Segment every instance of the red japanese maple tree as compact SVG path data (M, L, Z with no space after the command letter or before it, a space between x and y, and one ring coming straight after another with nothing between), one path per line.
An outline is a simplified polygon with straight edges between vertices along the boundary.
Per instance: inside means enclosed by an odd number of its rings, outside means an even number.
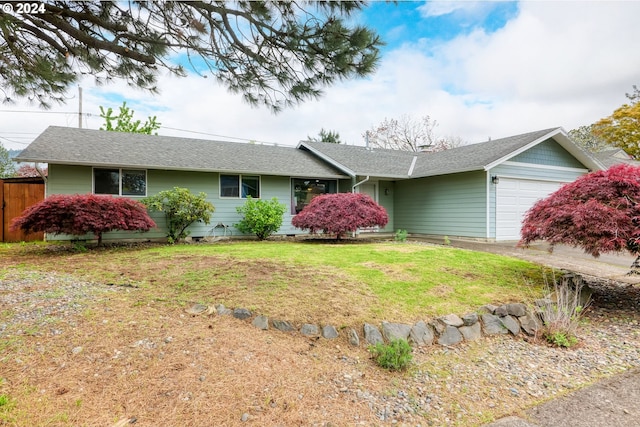
M385 209L374 201L369 195L358 193L337 193L317 196L299 213L293 218L292 223L295 227L315 233L320 232L327 234L335 234L336 239L341 239L347 232L354 232L358 229L376 226L384 227L388 221L388 215Z
M613 166L607 170L593 172L565 185L548 197L537 202L527 213L523 222L520 245L525 247L535 240L544 240L551 244L551 248L558 243L582 248L585 252L597 257L602 253L627 251L637 256L631 267L631 273L640 274L640 167L623 164Z
M11 226L12 230L20 229L26 233L35 232L45 232L53 234L66 234L80 236L92 232L98 240L98 245L101 244L103 233L116 230L147 231L157 224L150 218L144 205L129 198L118 198L109 196L86 194L82 195L76 194L74 195L53 195L26 209L20 217L14 219Z

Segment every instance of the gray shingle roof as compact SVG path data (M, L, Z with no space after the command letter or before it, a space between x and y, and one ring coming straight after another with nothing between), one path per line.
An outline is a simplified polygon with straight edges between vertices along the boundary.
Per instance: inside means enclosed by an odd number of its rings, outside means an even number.
M345 172L354 175L366 175L389 178L415 178L486 169L496 163L514 156L531 144L553 137L588 168L599 169L601 165L567 138L561 128L552 128L460 147L435 153L398 151L337 144L313 142L303 142L298 146L324 157Z
M558 129L552 128L489 141L460 147L435 153L425 153L419 160L414 171L413 177L430 176L476 170L481 170L495 162L508 156L522 148Z
M322 178L344 178L345 175L321 160L293 147L273 146L138 134L60 127L51 126L47 129L16 157L17 161L96 166L107 166L155 169L202 171L214 171L270 175L307 176Z
M367 175L392 178L407 178L409 170L414 159L419 153L397 150L382 149L332 143L314 142L302 142L299 147L325 157L343 170L359 175Z
M613 147L599 152L593 153L592 155L608 168L612 166L617 164L624 163L634 166L640 166L640 161L635 160L630 156L623 150L618 148Z

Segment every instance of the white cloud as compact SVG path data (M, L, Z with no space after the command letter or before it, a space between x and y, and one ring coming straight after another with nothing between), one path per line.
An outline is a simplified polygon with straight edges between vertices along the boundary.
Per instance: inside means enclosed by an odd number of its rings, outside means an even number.
M90 81L84 83L84 111L94 115L85 119L85 125L97 129L102 122L98 117L98 105L118 107L113 98L103 99L104 94L120 93L135 108L137 119L155 115L164 126L221 135L292 145L309 136L315 136L321 128L339 132L342 139L350 143L363 143L362 133L385 118L408 114L419 116L428 114L439 122L438 133L460 137L473 142L561 125L567 130L592 123L609 114L626 100L624 93L630 91L633 84L640 84L640 56L636 54L640 31L636 21L640 13L640 2L523 2L517 15L501 29L490 34L476 31L445 42L418 40L385 54L378 71L367 79L341 82L325 91L325 96L276 115L264 108L252 108L235 95L218 86L212 79L160 77L161 94L156 97L128 88L122 83L95 88ZM38 109L24 105L0 107L0 136L6 136L6 131L40 133L47 125L77 126L77 99L72 97L67 105L54 110L71 112L66 114L40 114L6 113L1 110ZM163 129L162 134L214 139L205 135L189 134Z

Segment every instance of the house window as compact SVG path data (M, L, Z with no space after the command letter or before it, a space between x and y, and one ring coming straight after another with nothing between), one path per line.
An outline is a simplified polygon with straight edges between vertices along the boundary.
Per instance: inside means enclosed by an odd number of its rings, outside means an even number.
M314 197L324 194L337 193L337 180L307 179L292 178L292 214L298 214L303 208L309 204Z
M253 198L260 198L260 176L232 175L224 175L220 174L220 197L241 198L246 198L249 196Z
M104 194L128 196L146 196L146 170L123 169L115 168L112 169L94 168L94 194Z

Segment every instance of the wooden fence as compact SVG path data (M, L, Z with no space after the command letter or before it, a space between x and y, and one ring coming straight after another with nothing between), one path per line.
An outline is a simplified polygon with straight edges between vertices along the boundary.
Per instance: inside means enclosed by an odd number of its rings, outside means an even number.
M26 208L44 199L45 193L45 186L43 178L8 178L0 180L0 242L12 242L44 240L44 233L36 233L26 234L21 231L9 231L11 220L21 215Z

